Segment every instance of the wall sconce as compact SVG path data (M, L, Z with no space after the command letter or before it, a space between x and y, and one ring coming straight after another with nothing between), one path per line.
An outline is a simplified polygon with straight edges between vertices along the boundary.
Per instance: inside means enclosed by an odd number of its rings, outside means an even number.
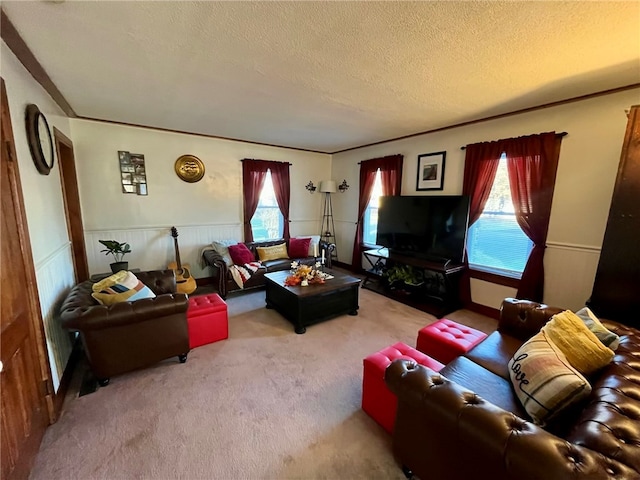
M350 187L347 183L345 178L342 183L338 186L339 191L342 193L344 193Z
M304 187L309 191L309 193L313 194L315 192L317 187L314 185L312 181L308 181L310 182Z

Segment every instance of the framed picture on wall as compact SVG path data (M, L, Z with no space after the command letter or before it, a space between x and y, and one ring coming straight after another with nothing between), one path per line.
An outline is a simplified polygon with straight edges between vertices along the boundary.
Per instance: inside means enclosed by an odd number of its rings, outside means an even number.
M443 190L444 175L445 169L446 151L418 155L417 181L416 186L416 191L439 190Z

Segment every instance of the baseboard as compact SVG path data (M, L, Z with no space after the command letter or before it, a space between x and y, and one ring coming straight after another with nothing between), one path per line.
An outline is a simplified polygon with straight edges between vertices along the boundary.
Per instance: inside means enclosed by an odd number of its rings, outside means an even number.
M332 266L334 266L345 269L346 270L354 272L351 264L346 264L346 263L334 260L333 262L332 260Z
M68 361L62 376L58 390L54 397L54 411L55 415L54 424L60 416L64 400L68 392L75 369L83 353L82 351L82 347L79 336L75 341Z
M465 304L465 308L469 310L486 316L494 319L499 321L500 310L490 307L472 302L468 302L470 303Z

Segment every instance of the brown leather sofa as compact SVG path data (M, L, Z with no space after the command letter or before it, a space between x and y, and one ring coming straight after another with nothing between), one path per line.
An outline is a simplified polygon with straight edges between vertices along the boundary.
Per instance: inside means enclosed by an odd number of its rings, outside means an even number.
M528 301L505 299L502 305L498 330L464 356L454 360L438 373L408 360L395 360L385 372L385 381L399 400L393 440L394 454L403 467L422 479L452 480L476 478L501 480L640 479L640 331L611 321L602 321L606 327L620 336L621 341L613 361L588 379L592 386L592 393L586 400L560 416L556 422L543 429L531 423L512 388L507 369L508 362L519 346L536 333L559 309Z
M176 293L176 280L173 270L137 272L136 277L151 289L158 296L131 302L121 302L109 306L101 305L91 296L93 281L89 280L81 283L72 288L61 306L61 320L63 328L78 332L91 368L100 385L108 385L110 377L150 365L176 355L182 364L186 361L189 350L189 341L186 314L189 300L185 294Z
M202 252L206 265L211 266L213 282L220 296L225 299L229 292L265 287L266 281L263 274L290 269L291 263L294 260L309 265L315 264L316 258L312 256L298 259L285 259L269 260L262 263L262 267L244 284L242 289L237 284L230 273L228 268L221 255L213 250L209 249ZM257 260L258 257L257 252L257 247L266 247L286 243L288 249L288 242L282 239L277 240L256 242L246 242L247 246ZM325 266L331 269L331 262L332 254L335 249L335 244L327 243L321 240L319 244L319 252L325 251Z

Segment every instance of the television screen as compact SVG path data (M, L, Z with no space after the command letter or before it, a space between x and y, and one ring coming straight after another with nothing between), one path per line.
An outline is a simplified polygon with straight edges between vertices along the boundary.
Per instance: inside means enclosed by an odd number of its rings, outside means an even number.
M396 253L415 256L435 261L450 261L458 263L462 262L468 225L469 203L469 196L381 196L379 205L377 231L377 244L383 246Z

